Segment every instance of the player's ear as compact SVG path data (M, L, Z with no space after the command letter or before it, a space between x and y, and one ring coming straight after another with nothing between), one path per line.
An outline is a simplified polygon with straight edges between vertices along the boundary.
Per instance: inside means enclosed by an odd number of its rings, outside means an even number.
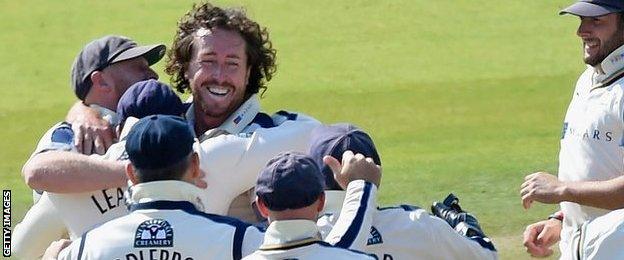
M258 197L256 197L256 205L260 213L264 218L268 218L269 216L269 210L267 206L266 205L263 200Z
M108 87L109 85L107 81L103 72L101 71L95 71L91 73L90 78L92 83L92 87L100 89L102 89L102 87ZM110 88L103 88L105 90Z
M317 209L318 212L322 212L324 208L325 202L325 194L326 193L322 192L319 197L317 201L318 202Z
M191 166L190 164L191 170L191 175L192 179L200 178L199 177L201 172L199 164L199 157L197 152L193 152L191 160Z
M138 181L138 177L136 176L136 172L134 168L130 162L127 162L126 167L126 175L128 179L133 184L131 185L135 185L139 183Z
M246 87L249 83L249 79L250 75L251 66L249 66L246 73L245 84Z

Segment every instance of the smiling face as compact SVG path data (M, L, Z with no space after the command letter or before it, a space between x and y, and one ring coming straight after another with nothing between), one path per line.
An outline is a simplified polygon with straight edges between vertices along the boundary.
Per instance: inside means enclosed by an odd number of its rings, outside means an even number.
M193 50L186 74L187 79L189 80L195 106L196 128L198 134L218 126L243 103L246 97L246 88L250 71L247 64L246 43L238 32L216 28L211 30L199 29L193 41Z
M581 22L577 31L577 35L582 39L584 54L584 62L591 66L595 66L599 64L612 52L619 47L624 44L624 29L620 21L620 14L612 13L603 16L595 17L580 17Z

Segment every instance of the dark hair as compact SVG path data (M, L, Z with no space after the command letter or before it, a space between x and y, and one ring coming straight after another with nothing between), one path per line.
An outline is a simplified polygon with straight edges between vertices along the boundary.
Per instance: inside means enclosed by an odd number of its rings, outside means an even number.
M271 80L272 76L276 70L275 60L276 58L276 50L272 46L267 29L262 27L257 23L248 18L243 10L239 8L227 8L223 9L212 5L208 3L198 4L194 4L192 9L181 18L178 23L178 28L172 45L167 55L167 61L165 72L171 76L171 83L178 91L184 93L185 89L190 89L190 82L184 77L193 52L193 46L194 34L198 29L203 28L211 30L217 28L238 32L245 41L247 58L250 69L249 81L246 90L248 95L258 93L261 88L263 94L266 89L265 83Z
M176 180L181 180L191 163L194 153L191 153L190 155L183 159L169 166L164 168L154 169L144 169L136 168L136 175L139 183L151 182L153 181Z

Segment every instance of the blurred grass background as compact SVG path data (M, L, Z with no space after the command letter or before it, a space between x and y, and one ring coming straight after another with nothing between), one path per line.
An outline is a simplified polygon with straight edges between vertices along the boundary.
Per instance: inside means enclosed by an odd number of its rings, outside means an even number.
M375 140L382 157L384 174L379 201L382 205L408 203L425 207L453 192L459 196L464 207L477 215L498 248L502 259L528 259L521 242L522 232L527 224L543 219L554 210L556 206L536 205L527 212L520 205L519 188L524 176L540 169L556 173L559 135L563 118L576 78L584 68L581 58L580 42L574 35L579 22L573 17L559 17L556 12L573 1L512 0L508 1L406 0L384 1L290 1L265 0L261 1L215 1L217 5L245 6L251 16L269 29L273 43L278 51L278 71L262 101L265 111L272 112L282 109L304 112L326 123L352 122L367 130ZM50 1L36 0L14 1L0 0L0 84L3 88L0 105L0 187L13 190L13 225L18 222L31 204L30 190L21 180L20 171L42 134L52 125L63 118L75 99L69 83L69 70L73 59L83 45L95 38L108 34L126 35L143 44L162 42L170 46L178 20L192 6L192 1ZM164 61L154 66L164 82L170 81L163 71Z

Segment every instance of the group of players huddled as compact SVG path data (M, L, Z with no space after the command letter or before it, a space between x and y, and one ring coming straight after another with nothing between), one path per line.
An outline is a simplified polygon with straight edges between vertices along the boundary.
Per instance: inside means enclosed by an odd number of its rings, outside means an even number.
M14 231L12 255L24 259L242 259L498 259L497 252L491 240L485 235L475 217L461 209L454 194L432 205L431 212L415 206L376 207L376 198L381 180L381 159L370 136L360 128L347 123L324 125L305 114L283 111L270 115L261 112L258 95L263 93L275 70L276 51L272 47L267 30L246 16L240 8L223 8L204 3L196 5L180 19L171 48L166 54L166 73L170 75L173 87L158 81L158 75L149 67L165 57L165 45L139 46L129 38L111 35L91 41L77 55L71 69L71 83L78 100L65 119L46 132L23 169L24 180L33 190L34 204ZM620 1L579 1L564 12L599 20L624 9ZM534 256L546 256L554 238L544 238L545 223L528 227L524 243ZM549 177L542 173L529 176L521 188L526 207L533 201L549 202L540 197L539 184ZM624 96L619 85L623 63L614 68L603 66L600 73L613 72L598 82ZM579 241L578 251L601 252L598 242L587 247ZM192 95L185 104L172 89L182 92L189 91ZM558 211L550 221L566 222L569 216ZM574 239L585 241L586 233L577 232ZM588 8L601 11L592 15L581 13ZM584 142L583 136L565 136L564 140L577 137ZM612 135L622 140L623 131ZM620 150L615 160L624 161ZM618 126L624 126L621 112ZM577 257L564 254L565 259Z

